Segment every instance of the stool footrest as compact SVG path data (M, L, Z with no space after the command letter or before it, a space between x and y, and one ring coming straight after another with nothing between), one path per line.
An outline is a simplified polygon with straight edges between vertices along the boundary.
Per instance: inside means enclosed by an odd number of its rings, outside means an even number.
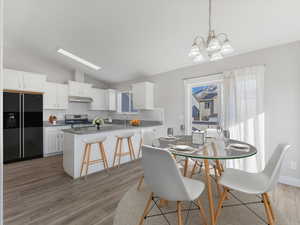
M130 152L126 152L122 153L117 153L117 156L123 156L130 155Z
M93 160L89 161L89 164L93 164L105 161L103 159L99 159L97 160ZM82 162L85 164L88 164L88 162L86 161Z

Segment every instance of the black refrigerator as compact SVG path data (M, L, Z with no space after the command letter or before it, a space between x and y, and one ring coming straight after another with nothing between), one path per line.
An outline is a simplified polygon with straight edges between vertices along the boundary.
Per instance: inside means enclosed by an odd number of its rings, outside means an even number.
M43 96L40 94L12 93L4 92L3 95L3 149L4 163L8 163L18 161L36 158L43 157Z

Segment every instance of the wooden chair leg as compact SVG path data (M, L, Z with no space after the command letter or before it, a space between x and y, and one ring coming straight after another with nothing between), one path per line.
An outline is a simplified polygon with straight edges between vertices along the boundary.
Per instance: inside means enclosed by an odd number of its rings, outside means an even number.
M108 167L106 163L106 159L105 161L106 158L104 150L104 147L102 142L99 142L98 144L100 156L101 156L101 159L103 163L103 166L107 171Z
M184 171L183 176L186 177L187 176L188 168L188 164L189 160L186 156L184 167Z
M145 217L147 216L149 212L148 211L150 207L152 201L153 195L153 193L151 193L147 202L142 216L140 220L139 225L143 225L144 223Z
M214 171L217 185L217 190L219 194L220 197L222 195L221 186L219 183L219 181L220 177L217 169L215 165L214 167Z
M140 179L137 187L137 190L140 191L140 189L143 183L144 178L144 174Z
M271 214L273 221L275 221L275 217L271 204L270 199L268 193L265 193L265 194L267 201L268 204L270 209Z
M200 198L197 199L197 205L198 203L201 218L203 219L204 225L208 225L208 220L206 216L204 208L201 202Z
M181 204L183 204L179 201L177 201L177 213L178 225L183 225L182 217Z
M128 139L131 151L131 153L133 157L133 159L136 159L134 149L132 142L131 136L129 139Z
M271 211L270 207L268 203L268 196L267 198L266 193L265 193L263 194L262 195L262 196L264 204L267 217L269 225L275 225L274 220L273 220Z
M198 165L198 162L196 161L195 160L194 165L191 172L190 178L192 178L195 173L196 169Z
M117 166L119 169L121 162L122 153L123 143L123 139L120 139L119 147L119 151L118 158L119 156L118 161L118 166Z
M117 138L116 146L115 149L113 163L113 168L115 165L115 163L118 152L118 148L120 140L121 139Z
M86 167L85 176L85 180L87 178L90 161L91 149L91 144L88 144L88 150L87 148L88 153L87 151L87 158Z
M133 158L132 151L130 143L130 138L127 138L128 148L129 153L131 161L132 159L133 161Z
M87 149L88 145L86 143L85 145L84 152L82 162L81 164L80 177L82 176L84 165L86 161L86 157Z
M220 214L220 211L222 207L224 201L227 195L228 189L226 188L224 188L224 191L221 196L216 210L215 215L215 224L217 224L217 220Z
M105 165L106 163L106 168L109 169L109 166L106 153L104 147L103 142L101 142L100 145L103 152L104 159Z

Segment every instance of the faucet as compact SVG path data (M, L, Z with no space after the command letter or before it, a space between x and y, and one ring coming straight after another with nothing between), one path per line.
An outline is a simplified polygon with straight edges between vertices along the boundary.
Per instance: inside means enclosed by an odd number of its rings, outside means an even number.
M127 127L127 124L128 116L125 112L124 114L124 127Z

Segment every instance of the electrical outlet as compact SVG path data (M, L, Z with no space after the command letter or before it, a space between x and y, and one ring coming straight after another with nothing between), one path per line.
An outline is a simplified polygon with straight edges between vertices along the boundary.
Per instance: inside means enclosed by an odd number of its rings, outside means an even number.
M291 161L290 164L290 169L295 170L297 169L297 165L295 161Z

